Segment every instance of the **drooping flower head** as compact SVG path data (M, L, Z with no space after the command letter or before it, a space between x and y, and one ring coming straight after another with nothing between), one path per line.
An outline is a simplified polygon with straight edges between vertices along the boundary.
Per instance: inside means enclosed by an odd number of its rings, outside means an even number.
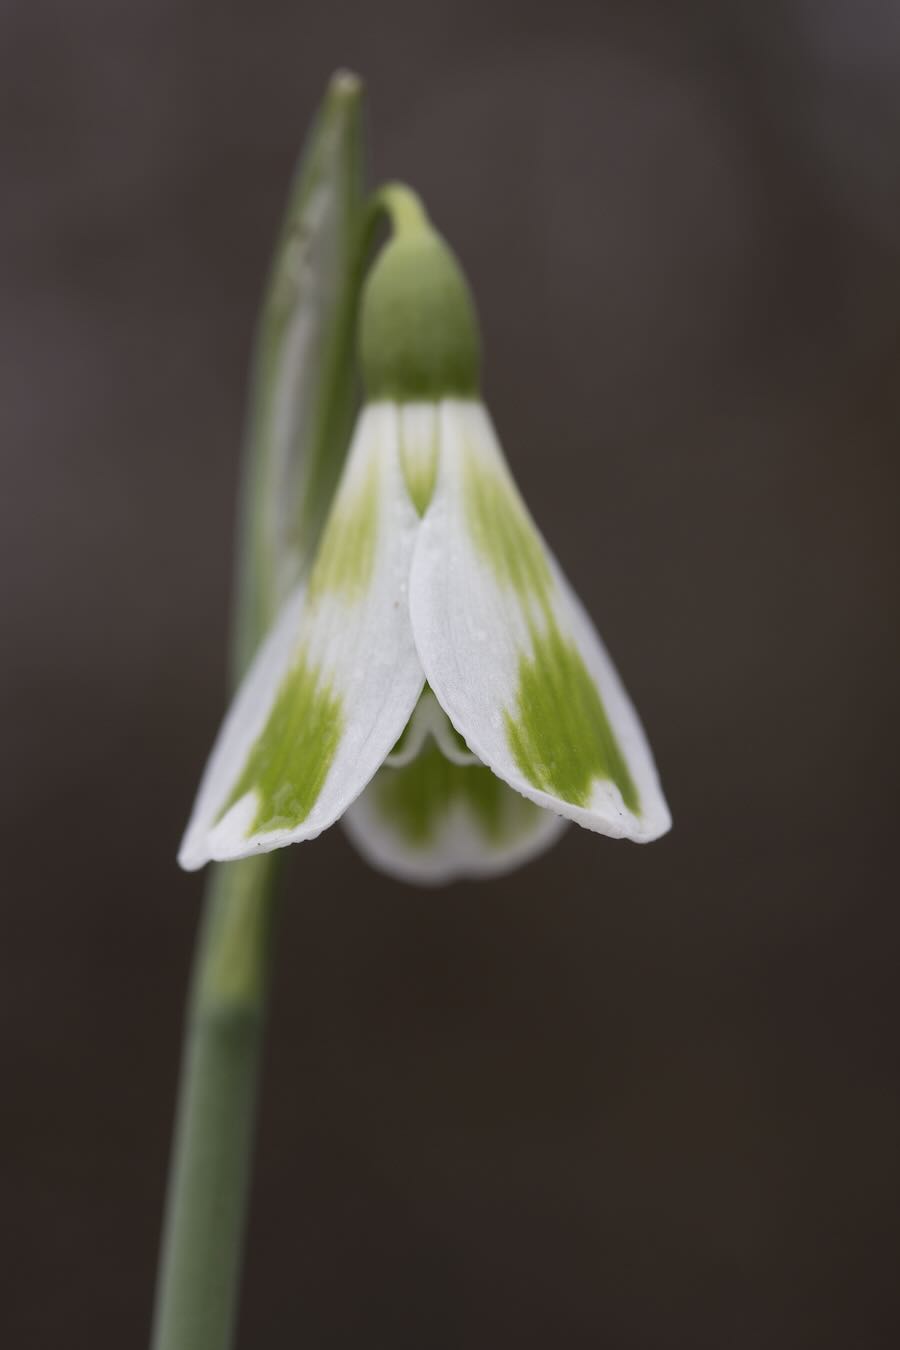
M374 864L409 880L433 882L506 870L550 845L568 820L610 837L647 842L668 831L671 821L643 729L595 628L548 550L518 492L479 393L479 338L469 289L454 257L408 190L385 192L395 231L367 278L361 305L359 343L366 398L314 562L282 610L234 699L210 758L178 859L189 869L310 839L342 817L353 841Z

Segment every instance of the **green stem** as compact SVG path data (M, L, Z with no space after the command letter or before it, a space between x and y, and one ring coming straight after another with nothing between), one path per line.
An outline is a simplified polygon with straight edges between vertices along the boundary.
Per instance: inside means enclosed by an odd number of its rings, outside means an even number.
M152 1338L152 1350L226 1350L233 1342L239 1271L247 1202L261 1054L269 991L278 854L270 854L216 867L210 876L193 973Z
M414 190L399 181L383 185L373 196L372 207L377 212L383 212L389 217L394 234L432 228L422 200Z

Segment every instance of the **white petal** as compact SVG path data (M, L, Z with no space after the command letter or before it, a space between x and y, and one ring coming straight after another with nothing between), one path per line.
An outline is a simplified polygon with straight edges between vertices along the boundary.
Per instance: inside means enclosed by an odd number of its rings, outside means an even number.
M510 788L481 764L458 764L444 758L434 739L422 745L418 755L399 768L383 767L347 811L342 822L354 845L369 863L399 880L425 885L444 884L454 880L483 878L511 871L550 847L569 824L560 816L540 808Z
M312 573L287 602L238 691L210 759L179 857L182 866L193 870L211 859L235 859L315 836L339 817L372 777L402 733L421 693L424 680L410 629L407 588L411 556L420 521L405 486L399 460L397 410L392 404L376 404L363 410Z
M437 484L416 545L410 584L411 614L416 643L430 687L471 750L500 777L531 800L600 833L645 842L665 833L672 823L647 742L636 713L591 622L536 529L514 485L486 412L478 403L454 400L442 403Z

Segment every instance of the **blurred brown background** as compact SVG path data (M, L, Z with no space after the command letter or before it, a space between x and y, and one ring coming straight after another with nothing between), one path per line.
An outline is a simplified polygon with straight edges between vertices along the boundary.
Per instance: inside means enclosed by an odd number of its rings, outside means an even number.
M236 472L253 316L295 154L331 69L346 63L369 84L371 177L415 182L467 266L481 304L491 407L524 492L617 658L650 731L677 824L670 838L645 850L572 831L550 856L502 882L420 894L367 872L338 830L295 850L281 935L242 1314L242 1346L712 1350L900 1345L896 893L896 471L900 405L900 10L892 0L689 3L225 3L4 0L0 71L3 208L0 220L4 804L0 1166L5 1253L0 1338L4 1347L140 1347L147 1336L186 979L202 881L175 870L174 851L221 711Z

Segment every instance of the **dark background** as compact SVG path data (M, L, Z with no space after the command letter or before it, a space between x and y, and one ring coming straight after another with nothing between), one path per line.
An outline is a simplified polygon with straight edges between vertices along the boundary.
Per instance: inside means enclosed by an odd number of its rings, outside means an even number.
M900 9L890 0L699 3L222 3L4 0L0 76L3 189L0 220L3 664L2 1140L3 1346L140 1347L147 1336L186 980L202 882L175 869L175 850L223 704L233 505L253 317L295 154L331 69L347 63L368 80L371 181L400 176L418 186L470 272L484 319L489 402L525 495L617 658L650 732L676 821L671 837L644 849L572 830L548 857L500 882L419 893L366 871L338 829L293 853L278 958L240 1334L243 1347L612 1347L617 1350L891 1347L900 1344L896 892L896 469L900 406Z

